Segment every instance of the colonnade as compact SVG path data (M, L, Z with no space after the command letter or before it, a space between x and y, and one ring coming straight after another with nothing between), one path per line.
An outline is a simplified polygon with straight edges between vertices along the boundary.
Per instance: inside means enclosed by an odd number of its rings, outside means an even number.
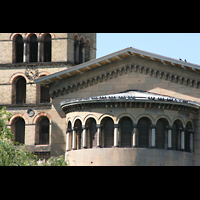
M190 129L182 127L178 127L177 132L174 132L174 126L166 126L162 132L166 132L167 135L164 134L165 146L163 149L167 149L178 150L182 151L193 152L193 144L194 130ZM110 148L122 147L122 143L123 143L122 139L124 132L121 127L120 123L118 124L114 124L113 128L111 132L111 137L109 138L114 141L109 141L110 146L106 146L106 139L105 134L110 134L106 129L107 128L105 124L96 124L96 128L95 132L96 142L93 147ZM74 150L82 148L93 148L89 144L88 140L90 140L91 135L89 132L89 127L84 125L80 127L67 128L66 147L66 151ZM143 134L141 129L137 124L133 124L129 131L128 131L131 135L127 137L130 138L130 145L124 146L123 147L131 148L132 147L145 147L141 143L139 136L141 134ZM148 148L160 148L156 144L156 140L158 136L159 132L156 128L156 125L151 124L148 129L148 133L146 133L148 142L146 146ZM175 148L173 145L174 136L175 138ZM187 129L187 138L186 136L186 129ZM186 143L186 138L188 139ZM187 144L187 149L185 148Z

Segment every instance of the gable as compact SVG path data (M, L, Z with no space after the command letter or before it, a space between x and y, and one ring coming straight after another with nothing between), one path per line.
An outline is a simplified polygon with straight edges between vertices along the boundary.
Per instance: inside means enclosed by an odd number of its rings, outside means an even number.
M163 95L166 95L178 98L187 99L194 101L199 102L199 84L198 80L199 74L192 71L188 72L187 70L174 66L153 61L150 61L143 58L135 57L127 57L122 60L99 67L81 74L77 76L70 77L51 84L50 89L50 93L52 98L60 97L63 99L90 97L94 96L112 94L122 92L128 90L139 90L146 91Z

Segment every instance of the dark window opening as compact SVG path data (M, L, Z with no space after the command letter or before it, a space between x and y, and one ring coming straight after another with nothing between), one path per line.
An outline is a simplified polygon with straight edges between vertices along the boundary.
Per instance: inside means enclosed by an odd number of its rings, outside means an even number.
M30 48L29 61L32 62L37 62L38 56L38 44L37 37L34 33L30 38Z
M49 34L47 34L44 39L44 62L51 62L51 35Z
M19 77L17 81L16 82L16 104L24 104L26 100L26 81L24 77Z
M23 47L24 49L23 39L21 35L18 35L15 40L15 62L18 63L23 62Z

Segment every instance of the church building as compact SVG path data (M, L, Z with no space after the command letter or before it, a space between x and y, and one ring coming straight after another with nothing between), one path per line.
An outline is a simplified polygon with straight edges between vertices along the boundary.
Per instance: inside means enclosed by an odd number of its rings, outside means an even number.
M0 80L1 94L0 98L1 106L6 106L13 115L8 125L15 136L15 140L27 145L30 149L40 156L56 156L64 154L70 165L84 165L88 166L107 165L186 165L191 166L200 164L200 115L199 111L200 105L200 66L190 63L129 47L96 59L96 33L1 33L0 38L0 55L1 69Z

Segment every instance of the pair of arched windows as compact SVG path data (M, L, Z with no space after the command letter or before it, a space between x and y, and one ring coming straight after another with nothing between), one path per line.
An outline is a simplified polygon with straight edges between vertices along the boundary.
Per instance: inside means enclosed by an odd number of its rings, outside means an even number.
M13 43L13 50L14 54L13 58L13 62L17 63L26 62L51 62L51 35L49 34L47 34L41 37L38 37L34 34L29 35L28 38L24 38L19 34L14 38Z
M88 39L86 42L82 39L80 40L76 37L75 36L74 43L74 62L77 66L77 64L82 64L80 63L86 62L90 60L90 43Z
M13 81L12 98L12 103L15 104L25 104L26 102L26 80L23 76L19 76ZM48 103L50 102L49 89L50 88L43 86L41 86L39 87L40 91L40 103Z
M35 144L40 145L45 144L49 144L49 127L50 123L48 118L46 117L42 117L37 121L36 126L36 131L35 140ZM21 144L25 144L25 122L23 118L21 117L16 117L12 123L11 128L13 134L15 138L15 140L14 141L19 143Z

